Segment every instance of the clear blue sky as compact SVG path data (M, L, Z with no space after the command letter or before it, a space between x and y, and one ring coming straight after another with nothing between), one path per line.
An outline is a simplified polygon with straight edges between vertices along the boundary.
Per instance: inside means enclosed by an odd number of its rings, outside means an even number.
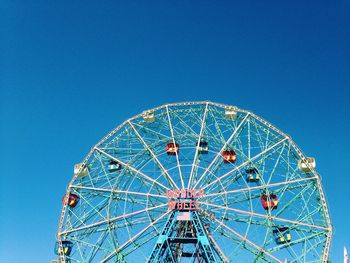
M252 111L270 121L293 138L306 154L317 157L318 171L322 177L335 231L331 252L334 262L342 262L342 245L347 244L350 249L349 150L350 109L349 105L350 63L350 0L320 1L245 1L32 1L2 0L0 10L0 145L1 175L0 230L0 262L46 262L54 258L53 249L61 206L61 198L72 176L73 165L84 158L92 146L122 121L144 110L164 103L194 100L209 100L235 105Z

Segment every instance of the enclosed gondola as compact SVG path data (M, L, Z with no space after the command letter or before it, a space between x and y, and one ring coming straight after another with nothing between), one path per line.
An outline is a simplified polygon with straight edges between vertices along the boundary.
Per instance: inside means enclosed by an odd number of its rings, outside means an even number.
M76 206L78 203L80 199L80 198L77 194L69 193L71 194L67 194L62 198L62 202L72 208L76 207Z
M169 155L177 155L179 152L179 144L175 143L168 143L166 146L166 153Z
M108 170L110 173L114 172L119 171L121 170L121 166L120 163L114 160L110 160L108 164Z
M236 152L233 150L225 150L222 152L223 162L226 163L235 163L236 161Z
M277 195L274 194L266 195L265 194L261 196L261 201L262 205L265 210L273 210L278 208L278 205L279 201Z
M258 182L259 182L260 178L260 175L258 171L255 167L250 167L245 170L246 174L246 181L251 183Z
M70 255L72 250L73 244L72 242L67 240L63 240L62 243L62 248L60 248L59 242L56 242L55 247L55 252L57 255L64 254L65 256L69 256Z
M284 244L289 242L293 239L292 238L290 231L288 227L278 227L273 230L273 234L275 239L275 242L278 244Z

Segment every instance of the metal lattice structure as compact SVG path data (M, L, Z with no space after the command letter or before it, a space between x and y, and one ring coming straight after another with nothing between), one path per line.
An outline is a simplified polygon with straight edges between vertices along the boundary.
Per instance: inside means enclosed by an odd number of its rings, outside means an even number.
M210 102L189 102L164 105L144 112L124 122L94 146L83 162L76 167L74 176L68 187L64 200L57 238L57 249L61 262L258 262L327 262L332 232L331 224L326 201L319 176L315 170L315 159L305 157L290 137L253 113L236 107Z

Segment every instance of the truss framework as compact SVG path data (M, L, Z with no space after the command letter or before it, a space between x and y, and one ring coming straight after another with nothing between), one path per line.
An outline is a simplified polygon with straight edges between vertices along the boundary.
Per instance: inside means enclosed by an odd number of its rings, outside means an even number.
M168 104L149 110L155 114L155 122L145 122L142 113L125 121L94 146L83 162L81 169L88 168L89 174L83 178L75 174L67 189L67 195L72 193L80 195L80 202L75 209L63 204L57 236L60 251L64 251L62 241L69 240L74 243L71 255L60 254L61 262L136 262L142 258L149 257L149 262L160 262L159 258L180 262L182 250L184 243L171 242L174 228L181 230L180 223L176 220L177 213L167 209L166 191L170 189L204 189L205 193L200 201L202 212L191 212L191 227L182 227L182 231L191 230L198 237L193 245L195 253L191 254L193 259L199 258L205 262L226 262L231 260L251 262L283 262L286 258L292 262L327 262L332 234L331 222L319 175L312 169L306 173L298 170L298 160L306 161L305 156L288 135L280 131L271 124L253 113L233 106L204 101ZM272 231L281 226L288 227L293 237L290 243L276 244ZM260 198L263 193L269 196L272 192L280 197L277 210L264 210L261 206ZM222 153L227 148L234 149L237 155L237 163L225 164L222 160ZM170 143L180 143L180 151L178 155L168 157L165 151L165 144ZM251 183L246 180L246 170L250 167L255 167L259 173L259 182ZM117 172L107 170L110 159L118 162L123 168ZM210 144L208 154L200 154L198 150L203 139ZM224 112L228 109L237 112L238 119L227 119ZM209 230L202 229L204 222L209 226Z

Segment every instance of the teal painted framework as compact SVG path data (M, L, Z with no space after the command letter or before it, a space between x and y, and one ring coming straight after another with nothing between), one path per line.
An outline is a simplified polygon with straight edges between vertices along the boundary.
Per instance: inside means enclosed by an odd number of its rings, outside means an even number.
M181 262L181 258L185 258L192 262L227 262L224 257L210 240L209 237L210 234L204 228L203 223L197 211L186 212L191 214L189 221L181 221L177 220L178 211L172 211L168 219L160 236L159 236L155 246L147 262L149 263L166 262L176 263L177 262ZM185 251L185 244L191 244L192 250ZM178 224L183 224L183 228L181 230Z
M81 198L76 208L63 203L57 236L60 262L144 262L159 240L163 245L168 236L161 233L172 212L168 208L166 191L178 189L204 189L204 196L198 200L201 209L197 214L200 222L210 223L210 231L206 239L199 238L201 244L209 244L217 261L252 262L283 262L287 260L294 262L327 262L332 234L332 227L327 205L320 178L315 169L307 161L306 157L289 136L252 112L233 106L204 101L168 104L149 110L125 121L93 147L91 151L76 171L65 195L76 194ZM260 200L261 196L275 194L279 197L278 208L263 210ZM287 226L291 236L291 241L277 244L272 231ZM235 149L238 160L234 163L223 163L221 152L226 149ZM179 155L166 156L165 145L176 142L180 145ZM69 241L74 244L70 255L63 254L63 241ZM246 180L248 169L258 172L258 180ZM207 143L207 151L199 151L200 145L203 140ZM110 162L118 163L120 169L109 169ZM299 162L305 163L304 168L299 167ZM217 256L222 254L222 260Z

